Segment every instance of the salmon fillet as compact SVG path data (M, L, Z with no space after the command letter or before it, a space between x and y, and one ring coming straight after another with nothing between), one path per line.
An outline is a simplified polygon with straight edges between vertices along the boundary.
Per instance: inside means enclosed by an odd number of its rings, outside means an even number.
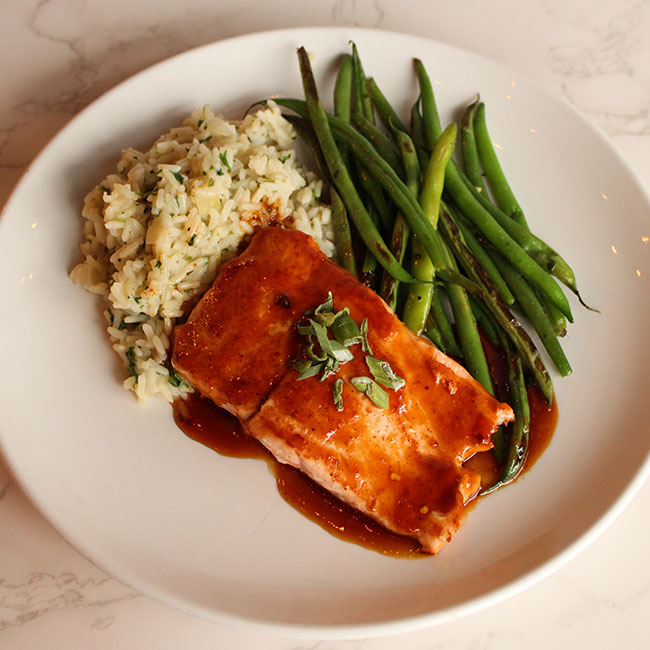
M513 419L512 408L495 400L461 366L406 328L379 297L326 257L312 238L299 232L273 227L260 230L242 255L224 265L211 288L192 311L187 323L175 328L172 365L204 395L239 417L247 433L259 440L281 462L297 467L325 489L395 532L416 538L426 552L437 553L458 529L465 505L480 491L480 477L462 463L474 454L492 448L491 436L498 426ZM337 373L320 382L317 376L298 381L291 362L302 354L305 339L297 333L296 323L309 311L326 300L331 291L336 312L346 307L355 323L368 319L368 340L374 357L387 361L395 373L406 381L403 387L390 391L388 408L381 409L349 382L350 378L370 375L360 344L350 348L356 357L340 367ZM336 379L343 379L341 412L335 407L332 388Z

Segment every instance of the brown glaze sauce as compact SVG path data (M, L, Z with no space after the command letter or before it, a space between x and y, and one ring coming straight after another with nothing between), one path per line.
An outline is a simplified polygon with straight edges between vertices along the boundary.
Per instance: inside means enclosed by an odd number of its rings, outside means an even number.
M225 456L265 460L276 480L279 493L287 503L336 537L394 557L427 557L416 541L393 533L365 515L344 504L295 468L278 462L262 444L244 432L238 420L228 412L214 405L211 401L194 393L184 400L176 400L173 405L175 421L181 430L190 438Z
M236 418L210 401L194 393L184 400L176 400L173 405L174 419L181 430L189 437L223 455L231 457L259 459L266 461L277 482L278 491L285 501L301 513L338 538L392 557L404 558L431 557L422 551L417 541L393 533L365 515L346 505L293 467L280 463L256 440L246 434ZM550 410L537 390L531 389L529 393L531 420L529 451L522 474L532 466L549 444L558 418L556 400ZM484 487L491 484L497 479L497 468L490 451L475 455L467 464L480 473Z
M528 451L523 467L515 480L527 472L539 458L550 443L558 421L558 411L557 402L555 398L550 409L545 400L537 388L528 389L528 395L530 411L530 429ZM464 464L480 474L482 486L487 487L495 483L499 476L499 469L491 452L477 454Z

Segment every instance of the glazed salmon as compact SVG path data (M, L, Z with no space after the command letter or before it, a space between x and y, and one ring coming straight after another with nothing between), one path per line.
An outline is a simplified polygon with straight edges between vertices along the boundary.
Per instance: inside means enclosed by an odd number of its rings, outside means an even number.
M210 290L195 307L187 323L176 328L174 336L173 365L204 395L239 417L246 431L267 447L279 461L298 468L323 487L394 532L416 538L424 550L436 554L458 529L465 506L480 490L480 477L462 463L474 454L492 448L491 436L498 426L513 419L512 408L494 399L458 364L406 328L377 295L323 255L313 239L299 232L275 227L260 230L242 255L224 265ZM358 343L349 348L355 357L323 380L316 376L300 380L291 362L301 357L306 343L295 327L307 312L326 301L331 292L335 311L348 308L350 317L358 324L367 318L369 343L373 357L388 362L395 374L406 381L398 389L387 389L388 407L382 409L351 383L351 378L369 375L365 352ZM342 380L340 411L333 398L333 383Z

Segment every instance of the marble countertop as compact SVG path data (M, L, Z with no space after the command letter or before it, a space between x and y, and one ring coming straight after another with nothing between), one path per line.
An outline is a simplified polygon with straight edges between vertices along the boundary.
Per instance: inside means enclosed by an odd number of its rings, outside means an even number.
M138 71L173 54L223 38L261 30L312 25L356 25L411 33L450 43L500 61L537 80L567 100L605 132L649 188L650 175L650 3L645 0L493 0L459 0L455 3L418 0L315 0L262 2L258 0L190 0L184 2L129 0L7 0L0 5L0 88L0 206L5 202L24 169L62 125L103 92ZM650 647L650 563L647 556L650 543L650 486L647 482L615 523L568 565L516 597L462 619L398 637L349 641L294 640L216 626L166 607L130 590L92 565L67 544L36 511L0 463L0 648L19 650L38 647L111 649L242 648L343 650L381 650L389 648L481 650L496 649Z

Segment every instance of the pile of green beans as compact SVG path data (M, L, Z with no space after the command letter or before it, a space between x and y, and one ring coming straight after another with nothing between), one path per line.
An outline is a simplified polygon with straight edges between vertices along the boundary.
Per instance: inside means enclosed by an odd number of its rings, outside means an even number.
M457 358L489 392L512 405L516 421L494 434L494 452L501 469L499 480L482 491L486 494L513 480L524 466L529 438L530 412L527 395L528 385L536 384L550 406L554 397L551 379L542 355L520 321L524 320L534 331L561 377L572 372L559 340L573 317L568 299L557 280L580 298L572 269L560 255L532 232L523 210L508 183L488 133L485 106L478 97L465 110L459 123L442 128L432 85L422 60L413 60L419 88L406 126L373 78L366 78L357 47L353 43L351 54L343 54L334 86L333 113L327 112L320 98L307 51L302 47L297 50L305 99L278 98L273 101L294 113L286 115L311 149L330 192L333 226L340 265L378 292L412 332L429 338L440 350ZM504 361L504 378L496 382L486 355L486 340L499 350ZM456 162L453 157L458 132L460 143Z

